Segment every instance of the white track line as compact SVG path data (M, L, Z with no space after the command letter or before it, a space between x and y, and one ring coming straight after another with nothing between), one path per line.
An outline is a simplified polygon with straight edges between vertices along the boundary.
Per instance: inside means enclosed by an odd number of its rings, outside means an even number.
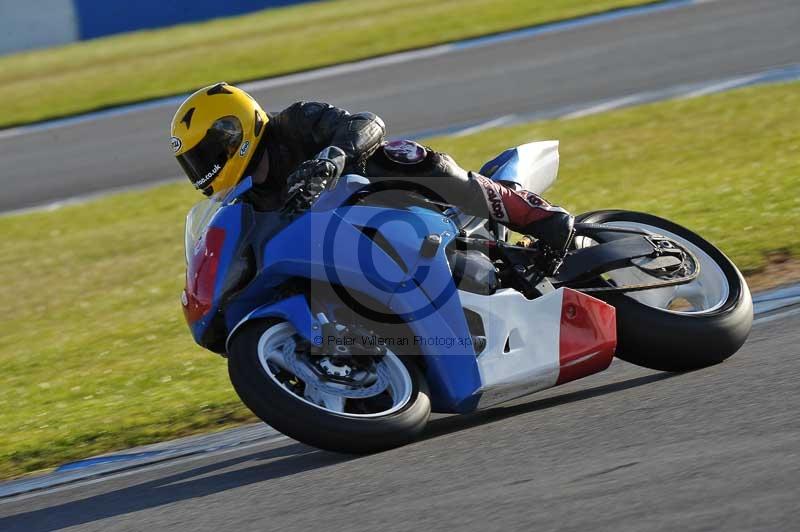
M561 117L563 119L574 119L600 113L627 106L633 105L642 101L647 93L643 92L624 97L619 98L600 103L593 106L569 113Z
M463 129L452 134L452 136L457 137L465 136L508 123L514 121L517 115L506 115Z
M683 98L693 98L702 96L735 88L742 85L746 85L760 78L763 74L752 74L754 75L744 76L720 82L683 95Z
M151 189L160 186L175 183L181 181L186 180L186 176L175 176L175 177L126 186L116 187L54 201L46 204L1 212L0 217L21 215L39 212L43 212L54 211L66 207L74 205L78 205L110 195Z

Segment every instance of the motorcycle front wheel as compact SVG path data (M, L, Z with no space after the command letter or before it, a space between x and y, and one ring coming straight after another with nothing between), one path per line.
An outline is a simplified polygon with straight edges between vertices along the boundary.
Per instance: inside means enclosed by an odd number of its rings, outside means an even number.
M427 424L431 408L425 380L418 366L388 350L372 363L358 366L341 362L341 358L309 354L308 344L302 340L290 323L278 320L258 320L244 325L231 340L228 356L229 375L236 392L247 407L266 423L284 434L309 445L331 451L356 454L377 452L405 444L415 439ZM359 378L348 381L345 376L357 373Z
M699 274L689 283L640 291L617 293L596 292L591 294L613 305L617 313L618 346L616 356L629 362L652 369L677 372L693 370L722 362L741 348L748 336L752 325L753 315L752 299L745 280L734 264L717 248L695 233L677 224L650 214L618 210L604 210L585 213L577 217L578 222L644 230L670 239L680 247L689 251L694 258ZM604 274L601 283L612 286L626 286L652 283L658 280L645 270L633 265ZM577 237L573 245L578 248L595 245L594 241L585 237Z

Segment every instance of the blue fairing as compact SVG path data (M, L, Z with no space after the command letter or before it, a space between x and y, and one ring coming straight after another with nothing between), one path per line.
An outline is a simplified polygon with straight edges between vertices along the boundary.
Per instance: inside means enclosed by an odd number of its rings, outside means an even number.
M291 322L297 330L303 337L315 342L317 336L319 332L321 325L312 314L304 295L294 295L286 298L274 303L264 305L253 310L244 317L237 325L241 324L250 320L262 318L280 318Z
M514 159L517 154L517 150L514 148L506 150L493 159L484 164L479 171L480 174L493 176L502 168Z
M468 412L476 408L481 381L464 314L445 254L445 248L455 237L456 230L452 222L440 213L418 207L403 209L346 204L352 194L362 189L367 182L360 176L343 176L336 187L321 196L312 210L288 224L275 213L253 213L249 204L234 202L218 211L210 227L224 227L226 237L217 280L215 306L209 316L222 309L226 329L230 332L241 322L258 317L274 316L289 320L308 341L319 343L315 327L319 326L303 296L276 301L277 289L290 278L304 278L339 287L357 303L360 294L375 300L408 323L419 351L425 358L425 369L434 409L443 412ZM259 252L258 272L245 288L220 306L217 300L222 294L225 274L243 240L242 233L257 233L241 225L252 216L260 232L272 233ZM424 256L421 250L428 235L437 235L442 240L435 251ZM208 315L193 326L195 338L201 338L210 321ZM377 245L376 232L383 236Z

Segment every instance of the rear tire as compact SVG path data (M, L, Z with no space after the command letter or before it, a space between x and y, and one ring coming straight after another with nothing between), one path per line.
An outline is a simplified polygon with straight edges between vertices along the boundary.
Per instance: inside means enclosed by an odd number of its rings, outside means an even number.
M323 449L338 452L355 454L376 452L403 445L412 441L422 432L427 423L431 408L425 379L417 365L401 358L413 384L410 397L400 410L378 417L360 417L332 412L307 403L278 383L266 372L259 358L258 345L260 340L270 329L285 323L278 320L259 320L247 324L232 338L228 355L229 375L234 388L245 405L263 421L284 434L304 443Z
M739 350L746 340L751 329L753 317L752 299L744 278L732 262L718 249L695 233L670 221L650 214L617 210L587 212L577 217L577 222L600 223L624 222L629 226L643 225L662 229L695 246L716 264L727 283L727 296L707 311L685 312L654 308L634 299L635 295L595 293L591 294L613 305L617 312L618 346L616 356L634 364L657 370L677 372L693 370L722 362Z

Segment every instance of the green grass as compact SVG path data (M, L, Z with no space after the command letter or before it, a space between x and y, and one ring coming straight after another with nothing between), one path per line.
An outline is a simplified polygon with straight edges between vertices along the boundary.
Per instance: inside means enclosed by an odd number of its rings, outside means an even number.
M104 38L55 48L0 57L0 127L82 112L96 108L184 92L221 80L232 82L265 77L475 36L642 3L649 0L437 0L336 0L263 11L238 17Z
M182 224L185 213L199 195L182 183L141 192L121 194L58 210L0 218L0 275L5 285L5 302L0 311L0 476L11 476L88 455L223 426L251 418L232 392L223 360L194 346L182 317L178 298L183 282ZM691 100L661 103L579 119L543 122L489 131L468 137L435 139L433 145L449 151L472 168L509 146L537 139L562 139L561 179L549 197L575 211L613 207L644 210L664 215L709 237L748 271L763 266L767 252L783 249L797 256L800 246L796 226L800 219L800 83L753 88Z
M561 139L561 172L556 185L546 196L575 212L609 208L621 208L650 212L689 226L720 246L744 271L755 271L765 266L767 253L777 251L800 256L800 238L797 231L800 213L800 83L751 88L702 98L660 103L571 120L549 121L498 129L469 137L442 139L436 143L437 147L458 155L466 164L477 167L492 153L529 140Z

